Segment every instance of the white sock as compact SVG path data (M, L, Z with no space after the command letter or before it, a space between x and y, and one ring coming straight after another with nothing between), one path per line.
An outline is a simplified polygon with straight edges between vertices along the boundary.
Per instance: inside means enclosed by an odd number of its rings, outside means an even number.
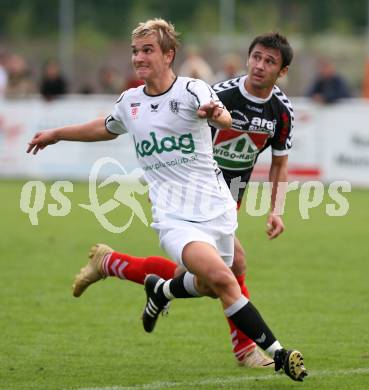
M282 349L282 347L278 340L274 342L274 343L265 350L266 353L273 358L276 350Z
M163 292L165 296L168 300L171 300L175 298L173 294L171 293L170 288L170 283L172 279L168 279L170 280L165 281L163 285Z
M197 290L195 286L195 282L194 279L195 275L188 272L186 272L183 279L184 285L185 290L190 294L195 297L200 297L201 295Z

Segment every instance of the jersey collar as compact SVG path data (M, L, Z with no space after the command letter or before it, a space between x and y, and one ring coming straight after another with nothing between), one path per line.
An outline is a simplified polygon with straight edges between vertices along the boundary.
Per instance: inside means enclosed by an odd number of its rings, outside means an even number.
M144 86L143 90L144 94L150 97L154 97L161 96L165 94L172 89L173 85L174 85L178 78L178 76L176 76L173 82L168 89L161 93L160 94L152 95L146 92L146 87Z
M248 75L244 75L239 81L239 89L242 95L249 100L255 103L262 104L266 103L272 97L273 93L273 88L270 94L267 98L260 98L253 95L248 92L245 87L245 83L247 76Z

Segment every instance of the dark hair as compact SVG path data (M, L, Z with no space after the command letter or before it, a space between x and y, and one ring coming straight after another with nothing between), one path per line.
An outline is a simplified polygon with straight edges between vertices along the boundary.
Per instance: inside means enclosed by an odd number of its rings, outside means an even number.
M250 55L255 46L259 44L267 48L279 49L282 57L282 69L286 66L290 65L293 57L293 51L287 39L282 35L278 33L267 33L256 37L252 42L249 47L248 54Z

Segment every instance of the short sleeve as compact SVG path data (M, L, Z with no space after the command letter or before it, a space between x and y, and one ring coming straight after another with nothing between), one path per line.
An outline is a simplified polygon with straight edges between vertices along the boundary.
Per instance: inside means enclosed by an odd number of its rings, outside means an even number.
M105 120L105 126L108 132L112 133L113 134L120 135L126 133L128 131L125 126L123 120L122 110L123 108L123 101L124 93L122 93L122 94L117 101L114 107L113 111Z
M220 100L215 91L208 84L201 80L195 79L188 81L186 89L190 96L194 105L194 108L197 109L202 105L211 102L209 101L214 101L219 105L223 107L223 105Z
M280 104L278 123L275 133L271 141L272 154L276 156L281 156L288 155L290 150L292 146L292 133L294 125L294 113L292 105L290 101L284 93L276 86L274 88L274 93L275 97L279 100Z
M292 140L293 118L293 112L287 110L281 113L280 121L280 125L275 134L271 142L272 150L273 155L278 156L288 155L290 150L292 146Z

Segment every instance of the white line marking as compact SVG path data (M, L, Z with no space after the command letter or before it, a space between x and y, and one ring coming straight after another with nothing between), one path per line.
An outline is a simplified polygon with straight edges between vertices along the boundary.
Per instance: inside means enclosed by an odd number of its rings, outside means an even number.
M172 388L182 386L186 386L190 388L195 388L202 385L231 384L249 382L251 381L262 380L266 381L279 379L283 378L290 381L290 379L281 374L275 374L273 375L249 376L214 378L209 378L204 380L196 381L166 382L154 382L140 385L124 386L95 387L80 388L76 390L136 390ZM333 370L309 371L309 375L306 380L308 381L310 377L314 377L337 376L335 377L354 375L362 375L369 374L369 367L364 367L364 368Z

